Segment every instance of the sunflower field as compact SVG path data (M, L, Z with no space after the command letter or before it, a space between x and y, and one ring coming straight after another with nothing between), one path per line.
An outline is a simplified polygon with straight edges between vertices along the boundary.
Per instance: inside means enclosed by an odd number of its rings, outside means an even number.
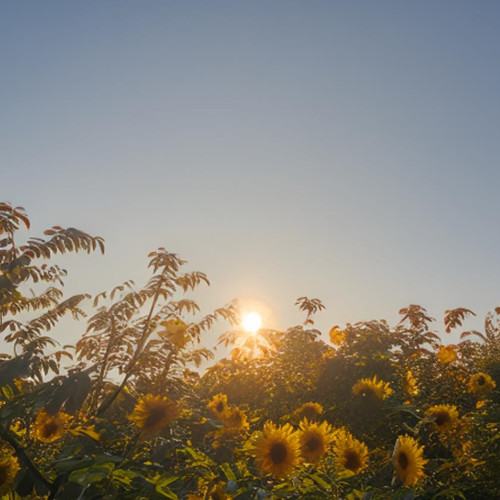
M59 499L178 499L182 500L259 499L500 499L500 307L486 316L483 330L465 330L464 321L475 313L464 308L445 311L443 322L431 318L423 307L414 304L400 310L401 320L394 327L383 321L359 322L321 332L315 328L314 315L325 308L320 300L301 297L295 302L304 315L303 323L281 332L262 328L252 334L242 331L236 301L205 314L189 294L209 280L203 272L184 272L185 261L161 247L149 255L150 279L141 287L128 280L109 291L65 297L62 286L67 272L55 263L59 255L71 252L104 252L104 241L74 228L52 227L42 236L19 242L19 231L29 231L30 221L23 208L0 202L0 327L5 353L0 354L0 494L2 498ZM206 340L216 325L228 329L217 341L228 355L216 361ZM54 331L65 326L72 317L71 330L79 332L75 345L58 345ZM457 344L442 343L451 332Z

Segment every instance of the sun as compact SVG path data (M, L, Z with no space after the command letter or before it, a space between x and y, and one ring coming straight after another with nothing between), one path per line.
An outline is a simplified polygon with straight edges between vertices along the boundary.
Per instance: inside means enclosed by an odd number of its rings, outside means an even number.
M254 334L261 328L262 322L261 315L256 312L250 312L243 315L241 322L244 329L249 332Z

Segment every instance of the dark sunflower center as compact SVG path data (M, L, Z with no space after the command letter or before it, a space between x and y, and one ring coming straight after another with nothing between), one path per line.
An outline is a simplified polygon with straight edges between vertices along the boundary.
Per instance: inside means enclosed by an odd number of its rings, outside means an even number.
M442 426L450 422L452 420L447 412L440 412L436 414L435 418L435 422L438 426Z
M376 396L376 395L375 391L371 388L367 387L361 391L361 395L364 397L375 398Z
M321 445L321 441L316 437L312 437L305 443L305 447L309 452L313 452L319 449Z
M483 385L486 383L486 380L484 376L480 376L477 381L478 385L482 386Z
M44 437L48 438L52 436L58 432L59 426L55 420L53 420L43 426L43 433Z
M216 407L216 411L219 413L223 411L224 407L223 403L221 402L219 402Z
M309 407L307 407L302 410L302 417L309 419L307 420L312 420L316 418L318 415L318 413L315 408Z
M154 426L160 422L164 417L165 419L166 413L165 408L157 407L159 408L153 408L149 410L149 414L145 421L145 427L150 427Z
M283 463L286 459L287 455L287 449L284 444L280 443L276 443L272 445L269 455L274 464L279 464Z
M3 464L1 465L0 466L0 486L2 486L6 481L8 477L8 474L9 468L7 464Z
M357 471L361 466L361 458L359 454L354 450L346 450L344 454L345 460L345 468L350 470L353 471Z
M408 467L409 461L407 456L404 452L400 452L398 456L398 462L399 466L403 469L405 469Z

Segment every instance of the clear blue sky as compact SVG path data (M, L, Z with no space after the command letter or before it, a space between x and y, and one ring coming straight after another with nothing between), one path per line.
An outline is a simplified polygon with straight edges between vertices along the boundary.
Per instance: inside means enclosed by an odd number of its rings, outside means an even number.
M70 273L67 290L99 292L132 277L140 283L145 279L146 254L161 245L189 260L191 269L206 271L213 285L199 296L205 311L241 296L259 297L274 310L273 325L282 329L300 320L292 304L301 295L321 298L329 309L320 315L319 327L378 318L396 319L399 307L418 302L439 318L445 309L466 305L482 314L500 304L500 64L500 3L487 1L344 1L84 1L0 1L0 157L2 198L29 210L35 235L53 224L72 226L106 238L107 256L66 259Z

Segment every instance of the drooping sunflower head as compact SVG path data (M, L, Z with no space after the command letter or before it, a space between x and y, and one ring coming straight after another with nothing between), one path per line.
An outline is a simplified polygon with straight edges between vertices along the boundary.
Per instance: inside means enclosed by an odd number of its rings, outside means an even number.
M277 478L287 477L301 461L299 440L297 435L289 423L282 426L276 426L271 422L267 422L262 432L255 443L255 450L254 452L257 465L263 474L271 474Z
M47 443L55 441L61 438L66 432L69 419L69 415L62 412L58 412L54 414L48 413L44 408L38 412L35 422L35 432L36 438L40 441Z
M323 411L323 407L318 403L310 402L306 402L302 406L295 411L296 416L301 420L306 419L310 421L314 421L319 418Z
M435 429L441 432L449 432L454 428L458 421L458 412L456 406L452 405L436 405L431 407L426 411L426 415L433 419Z
M352 390L355 395L358 395L363 397L381 401L385 399L393 392L391 388L389 383L387 383L382 380L378 380L376 375L371 378L365 378L361 379L353 386Z
M332 428L327 422L323 422L320 424L310 422L305 419L300 423L299 440L302 457L309 463L316 463L320 461L327 452L333 439Z
M351 476L359 473L366 469L368 462L368 449L365 444L355 438L346 429L340 429L335 433L333 441L333 451L335 455L335 463L338 474L343 477Z
M152 434L159 431L172 422L177 416L180 410L177 403L164 396L146 395L138 401L134 408L133 412L128 416L129 420L134 421L139 428L141 428L144 434Z
M10 491L13 485L14 480L17 474L20 469L18 459L13 455L9 453L4 453L2 449L2 453L0 456L0 496Z
M482 372L480 372L471 376L468 384L469 392L473 393L476 395L482 396L492 391L496 388L496 384L490 375Z
M230 406L221 416L221 420L225 427L226 431L232 433L248 431L249 427L246 415L244 411L236 407Z
M227 395L221 393L214 396L211 401L207 405L207 407L214 415L216 417L222 421L222 419L227 410L228 410Z
M457 358L457 354L456 347L452 345L447 345L449 346L441 346L438 352L437 357L440 363L445 365L451 363Z
M425 476L423 469L428 460L423 457L423 446L419 446L418 442L409 435L398 436L393 455L393 464L398 477L402 481L404 486L415 486L421 477Z
M340 330L337 326L335 326L330 329L329 333L329 337L332 344L338 346L342 345L345 341L346 341L347 337L344 331Z

